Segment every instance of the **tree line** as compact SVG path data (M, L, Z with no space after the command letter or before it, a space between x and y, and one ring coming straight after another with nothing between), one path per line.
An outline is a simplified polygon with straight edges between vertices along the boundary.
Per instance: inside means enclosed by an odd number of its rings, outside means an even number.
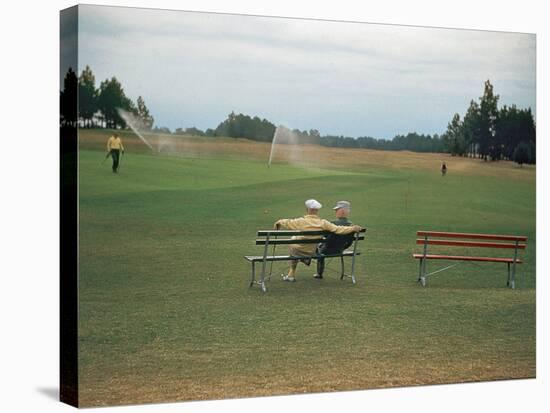
M61 125L71 122L80 127L91 128L106 128L115 129L127 127L126 122L118 110L121 109L132 114L141 127L147 130L152 130L154 119L141 96L138 97L135 103L127 96L119 80L114 76L101 82L97 89L95 77L90 67L86 66L79 77L70 67L67 72L64 79L64 87L60 94ZM71 103L75 101L75 93L78 97L78 108Z
M484 86L484 92L478 102L472 100L462 120L459 114L455 113L443 136L446 152L459 156L477 157L486 160L498 161L503 159L515 161L520 164L536 162L536 128L531 109L519 109L515 105L498 108L499 95L494 94L493 86L488 79Z
M374 149L379 150L400 151L405 150L417 152L445 152L443 142L441 138L438 134L430 135L420 134L413 132L406 135L397 135L392 139L382 139L371 137L361 137L355 138L340 136L333 136L329 135L321 137L320 144L326 146L334 147L355 148Z
M499 95L494 94L492 85L488 79L484 86L484 92L478 101L472 100L463 118L458 113L454 114L444 134L425 135L414 132L403 135L397 135L391 139L383 139L366 136L356 137L329 135L321 135L317 129L304 130L294 129L287 136L292 136L292 143L303 144L315 144L329 147L374 149L382 150L449 153L455 156L477 157L486 160L514 160L520 164L536 162L536 128L531 109L519 109L515 105L498 108ZM127 97L121 84L114 76L101 82L97 89L94 75L87 65L79 76L70 68L64 79L64 89L61 93L61 123L73 122L80 127L127 128L126 122L119 112L119 108L131 113L136 117L141 128L167 134L198 136L244 138L264 142L272 142L277 126L268 120L232 112L217 127L204 130L194 127L178 128L173 131L166 127L153 126L155 121L140 95L135 103ZM77 113L75 105L69 103L76 101L74 93L78 93L79 108Z
M392 140L369 137L360 137L356 138L346 136L326 135L322 136L317 129L304 130L283 128L288 132L280 136L278 143L311 144L315 144L329 147L352 148L360 148L384 150L407 150L421 152L445 152L445 147L442 137L436 134L432 136L423 134L411 133L395 136ZM183 129L179 128L175 130L174 134L201 136L243 138L271 143L277 129L276 125L265 119L232 112L216 128L203 131L195 127Z

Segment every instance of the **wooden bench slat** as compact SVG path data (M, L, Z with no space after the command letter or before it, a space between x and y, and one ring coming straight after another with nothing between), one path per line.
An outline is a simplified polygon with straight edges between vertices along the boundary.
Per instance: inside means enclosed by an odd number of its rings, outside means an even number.
M348 250L339 254L317 255L306 257L298 257L287 255L266 256L266 261L285 261L293 259L300 260L298 259L310 258L314 259L323 258L333 258L343 256L353 256L353 251ZM264 260L264 256L244 256L245 259L251 262L260 262ZM357 256L362 254L359 252L355 252Z
M461 238L478 239L489 240L512 241L519 241L526 242L528 238L524 236L504 235L490 234L462 233L449 232L435 231L425 231L417 231L417 236L439 237L456 238Z
M491 257L482 257L464 256L442 255L427 254L425 259L437 259L452 260L471 261L492 262L507 263L511 263L515 262L513 258ZM418 259L424 258L424 254L413 254L413 258ZM519 264L523 263L521 259L517 259L515 263Z
M277 236L284 236L305 235L320 235L324 236L329 234L330 232L322 230L312 231L285 230L260 230L256 232L258 237L266 237L268 234L270 237Z
M447 240L437 239L439 240L432 239L428 239L427 241L423 238L416 240L416 244L422 245L426 244L431 245L454 246L469 247L481 247L492 248L515 249L517 244L513 243L500 243L484 242L462 241ZM517 247L519 249L525 249L527 245L523 244L518 244Z
M328 235L332 233L330 231L318 230L310 230L306 231L294 230L260 230L256 232L258 237L266 237L269 233L270 237L272 236L297 236L299 235L303 236L312 235L310 236L317 235ZM366 228L363 228L359 231L362 233L366 233Z
M269 245L278 245L301 244L315 244L322 243L326 242L326 238L301 239L292 239L284 238L286 239L281 239L269 238ZM256 245L265 245L267 239L256 239ZM364 240L366 236L362 235L357 238L359 240ZM353 237L352 240L356 240Z

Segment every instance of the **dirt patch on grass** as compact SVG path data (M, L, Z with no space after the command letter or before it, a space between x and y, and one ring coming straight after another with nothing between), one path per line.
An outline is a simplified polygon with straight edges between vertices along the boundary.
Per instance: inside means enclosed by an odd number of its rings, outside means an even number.
M148 377L146 382L142 376L114 377L101 385L82 389L81 394L82 407L132 404L237 398L327 392L373 389L396 387L474 382L509 379L532 378L536 376L535 367L514 366L494 360L485 361L473 360L456 363L443 364L407 362L374 363L363 360L345 364L345 368L339 367L328 367L322 370L293 372L263 371L254 376L235 375L219 377L210 376L187 378Z

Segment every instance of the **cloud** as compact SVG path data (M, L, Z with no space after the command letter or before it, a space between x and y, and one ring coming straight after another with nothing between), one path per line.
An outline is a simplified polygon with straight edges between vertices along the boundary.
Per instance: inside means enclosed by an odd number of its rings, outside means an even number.
M275 122L284 119L301 129L317 128L326 133L388 137L413 130L429 133L443 132L453 112L464 112L469 100L482 94L483 82L490 78L504 103L515 103L522 107L535 106L535 35L326 21L94 6L80 6L80 62L91 66L99 80L116 74L131 97L143 95L158 123L172 128L182 126L214 127L232 110L265 117Z

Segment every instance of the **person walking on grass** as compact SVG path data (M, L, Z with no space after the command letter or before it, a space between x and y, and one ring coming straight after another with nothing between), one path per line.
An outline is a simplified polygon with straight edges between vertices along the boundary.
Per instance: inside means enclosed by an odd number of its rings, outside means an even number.
M441 171L442 176L445 176L447 171L447 167L445 162L442 162Z
M121 140L117 133L114 133L108 140L107 144L107 148L108 156L111 155L113 163L112 164L112 172L117 174L120 160L120 155L124 153L124 148Z
M303 217L292 219L281 219L275 222L274 229L285 229L306 231L309 230L322 230L343 235L358 232L362 229L359 225L339 226L319 217L318 213L322 206L319 202L314 199L310 199L305 202L306 209L306 213ZM309 266L311 262L311 256L315 255L317 244L300 244L298 239L317 239L321 236L296 236L297 243L289 245L289 255L293 257L305 257L290 260L290 267L287 275L282 274L284 281L295 282L295 277L296 267L300 261Z
M331 233L326 237L326 242L318 245L317 250L318 255L340 254L353 243L354 237L352 234L343 235L339 235L335 233ZM351 226L354 224L347 218L351 212L351 204L347 201L338 201L333 209L335 211L336 219L331 223L337 226ZM314 278L322 280L325 267L325 258L318 258L317 263L317 271L314 275Z

